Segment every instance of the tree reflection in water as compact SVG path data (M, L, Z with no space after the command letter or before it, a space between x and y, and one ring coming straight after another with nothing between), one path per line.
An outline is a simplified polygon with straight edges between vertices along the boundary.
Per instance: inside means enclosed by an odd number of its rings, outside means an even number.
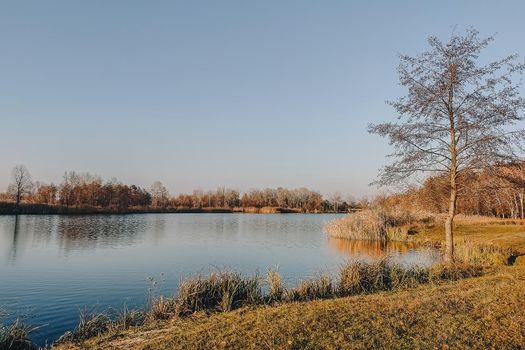
M422 247L413 242L408 242L392 241L386 242L370 240L354 240L329 237L328 241L329 247L337 251L346 255L350 258L367 259L377 259L389 257L393 257L397 262L406 263L412 263L416 262L424 265L428 265L440 258L437 249Z

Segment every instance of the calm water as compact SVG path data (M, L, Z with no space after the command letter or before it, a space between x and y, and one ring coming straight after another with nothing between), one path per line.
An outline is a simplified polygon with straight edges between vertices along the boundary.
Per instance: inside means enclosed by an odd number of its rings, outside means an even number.
M157 281L156 293L170 294L175 292L181 277L223 267L227 267L246 272L264 274L269 267L277 267L287 284L323 272L331 272L348 257L369 259L378 257L385 250L396 260L405 263L424 263L431 259L427 253L405 245L390 245L386 247L371 243L359 243L327 238L322 229L326 222L335 219L339 215L299 214L282 215L240 214L142 214L138 215L86 216L9 216L0 216L0 306L12 312L30 316L32 324L44 325L33 339L39 343L56 338L77 324L80 309L120 308L125 304L130 307L140 306L145 303L150 286L149 277Z

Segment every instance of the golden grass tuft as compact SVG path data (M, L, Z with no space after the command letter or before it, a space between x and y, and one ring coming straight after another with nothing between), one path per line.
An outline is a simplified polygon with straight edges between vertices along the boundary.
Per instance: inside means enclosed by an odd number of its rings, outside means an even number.
M201 275L184 280L181 284L175 302L176 314L180 316L191 314L198 311L229 311L233 309L247 305L258 304L262 302L261 281L257 275L251 276L244 276L240 273L231 271L224 271L220 272L213 272L206 276Z
M336 291L331 277L327 275L321 275L318 277L301 281L295 288L285 290L282 300L287 302L294 301L307 301L312 300L332 298L336 296Z
M465 239L456 240L454 247L454 256L456 261L475 266L490 266L505 265L509 263L509 258L514 254L510 249L491 244L483 243L476 243Z
M271 302L276 301L280 301L282 298L285 290L282 279L277 270L270 269L267 274L268 292L268 301Z
M160 297L152 299L149 306L148 310L147 310L145 318L150 321L159 320L165 320L170 318L175 315L177 310L176 301L174 298L164 297L166 296L160 296Z

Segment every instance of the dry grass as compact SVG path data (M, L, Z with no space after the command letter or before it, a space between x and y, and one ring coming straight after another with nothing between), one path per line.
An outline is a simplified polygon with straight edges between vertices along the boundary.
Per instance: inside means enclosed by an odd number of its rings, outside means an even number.
M175 299L163 296L159 296L161 297L156 298L151 301L148 309L146 313L146 319L150 321L159 320L164 320L169 318L176 314L177 307Z
M411 268L402 268L393 264L387 264L386 259L382 259L369 263L358 261L345 265L340 269L338 285L338 291L340 295L344 296L388 290L410 285L415 285L429 282L428 271L417 267Z
M25 323L23 319L18 317L13 321L5 325L2 321L2 317L4 313L0 311L0 349L5 350L33 350L37 347L31 342L30 337L31 333L34 333L37 329L37 327L33 327Z
M111 323L109 327L109 332L115 332L128 329L132 327L140 326L145 322L147 315L141 310L132 309L128 309L126 305L117 315Z
M85 309L80 311L79 318L79 323L73 331L66 332L57 342L61 343L74 341L77 342L98 336L107 333L111 330L111 326L112 322L108 312L98 312Z
M514 253L508 248L503 248L493 244L475 243L464 238L462 239L457 239L454 248L454 252L455 260L467 264L478 266L491 266L504 265L509 263L509 259Z
M253 307L264 304L286 303L334 298L360 294L367 294L415 287L421 284L439 283L445 280L454 280L482 275L482 269L466 265L437 265L430 268L410 267L409 268L389 263L385 258L374 262L350 261L342 265L336 278L329 275L323 275L302 281L296 287L288 289L284 287L280 275L274 270L269 270L267 277L268 287L267 295L262 293L261 279L257 275L247 276L233 271L213 272L206 276L199 275L182 281L178 294L174 298L159 297L152 300L146 312L124 309L113 321L109 312L100 313L83 311L80 315L80 322L75 330L64 335L57 343L79 342L106 334L114 334L132 328L177 318L184 318L199 312L213 313L229 311L248 306Z
M496 217L492 217L473 215L467 215L459 214L455 216L455 221L457 224L474 226L489 225L525 225L525 220L517 219L503 219Z
M433 225L435 222L435 217L424 213L412 213L405 211L387 210L376 208L377 209L365 210L349 214L343 218L332 221L325 226L325 230L331 237L359 240L371 240L386 241L407 240L408 236L411 232L412 228L417 225Z
M525 309L522 304L525 299L525 268L509 267L499 267L492 273L482 277L441 284L425 284L415 288L320 301L288 303L272 307L244 308L236 311L208 316L200 314L186 318L176 318L159 324L92 339L81 344L67 344L57 349L119 350L216 349L370 349L374 348L393 349L520 349L525 347Z
M509 251L517 255L525 253L525 222L517 221L516 224L509 224L510 220L493 218L483 219L476 218L478 224L469 223L468 225L465 220L471 220L470 217L465 217L460 216L455 220L454 235L455 239L458 244L466 240L472 244L487 245L492 245ZM444 240L444 227L440 225L432 226L421 226L417 228L417 233L411 237L415 242L440 242Z
M283 297L285 290L282 279L277 270L270 269L267 274L268 292L268 302L280 301Z
M175 300L176 315L182 316L205 310L210 311L227 311L247 305L258 304L262 302L261 283L259 276L244 276L237 272L227 271L210 273L208 276L198 276L184 280L180 285L179 292Z
M332 278L327 275L321 275L318 277L302 281L294 288L285 290L283 294L282 301L288 302L293 301L307 301L312 300L332 298L336 296L336 290Z

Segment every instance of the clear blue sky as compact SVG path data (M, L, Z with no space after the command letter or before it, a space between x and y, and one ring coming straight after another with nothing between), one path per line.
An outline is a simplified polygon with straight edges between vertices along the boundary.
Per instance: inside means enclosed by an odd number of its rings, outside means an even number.
M394 118L396 114L383 102L404 94L396 81L397 53L414 54L427 48L426 36L434 34L447 39L456 25L458 32L472 25L484 35L498 33L495 42L486 53L487 60L513 53L525 56L525 1L355 1L75 1L36 1L4 1L0 3L0 186L3 191L9 182L11 168L18 163L25 163L36 180L60 182L64 170L88 171L102 176L148 187L155 180L162 180L173 194L197 188L211 189L223 185L245 190L253 187L304 186L326 193L336 191L357 196L375 192L369 185L389 150L385 141L366 133L366 124Z

